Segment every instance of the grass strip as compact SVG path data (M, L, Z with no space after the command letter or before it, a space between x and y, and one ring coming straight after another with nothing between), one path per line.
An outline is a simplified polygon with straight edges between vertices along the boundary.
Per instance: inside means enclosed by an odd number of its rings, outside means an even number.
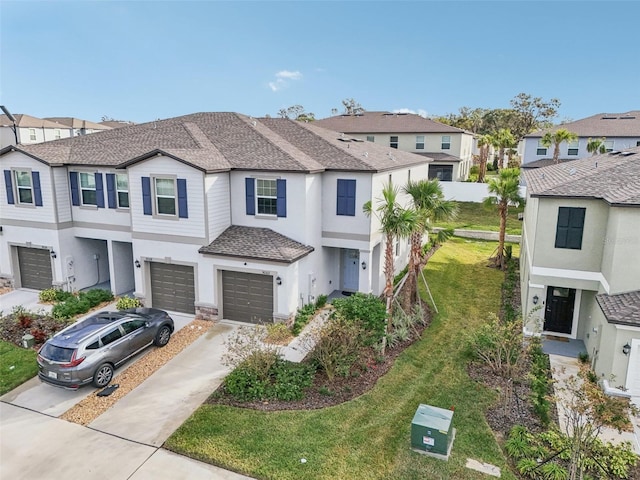
M34 349L25 349L12 344L12 343L0 340L0 395L10 391L36 375L38 371L38 368L36 360L37 354Z
M482 203L468 202L457 202L459 209L458 215L455 220L448 222L437 222L433 226L445 228L473 230L493 231L498 232L500 224L500 219L496 208L485 208ZM524 207L517 208L511 206L507 219L507 224L506 233L518 235L522 234L522 222L518 220L518 213L524 212Z

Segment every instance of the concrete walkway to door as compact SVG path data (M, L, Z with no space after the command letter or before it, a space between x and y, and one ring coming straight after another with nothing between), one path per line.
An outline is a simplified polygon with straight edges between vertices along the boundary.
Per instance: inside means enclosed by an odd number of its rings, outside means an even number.
M51 311L53 305L39 303L39 290L36 290L20 288L21 289L15 289L1 295L0 296L0 311L5 315L10 313L16 307L21 307L31 311L39 311L41 310L47 313Z

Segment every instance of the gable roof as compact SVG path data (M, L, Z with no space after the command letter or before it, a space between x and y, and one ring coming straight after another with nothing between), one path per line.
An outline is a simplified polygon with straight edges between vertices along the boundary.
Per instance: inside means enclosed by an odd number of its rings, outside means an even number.
M351 115L345 114L317 120L313 124L335 131L353 134L382 133L469 133L464 130L434 121L415 114L378 111L372 112L366 111L360 114Z
M16 126L24 128L45 128L64 129L65 125L47 119L43 119L24 114L16 114L12 116L16 119ZM0 113L0 126L13 126L13 124L6 115Z
M200 248L199 253L221 256L227 256L279 262L284 263L293 263L314 251L313 247L305 245L270 229L264 228L232 225L208 245Z
M640 290L613 295L603 294L596 295L596 300L609 323L634 326L640 327Z
M66 126L70 128L79 129L85 128L99 130L107 130L113 128L109 126L97 123L86 120L79 119L74 117L45 117L45 119L54 122L59 123Z
M611 114L605 113L601 113L579 120L555 126L549 129L541 130L526 135L525 138L541 137L547 132L554 132L559 129L565 129L576 134L580 137L640 137L640 110L636 110L623 113L617 113Z
M602 199L611 205L632 206L640 206L640 147L636 147L624 152L613 152L534 169L523 170L528 192L532 197L561 197Z
M233 169L306 172L328 170L383 171L427 162L431 159L405 152L367 142L360 142L314 125L285 119L256 119L235 113L216 112L212 113L199 113L118 128L92 134L31 145L8 147L0 151L0 155L15 149L52 165L97 165L123 168L158 154L163 154L208 172Z

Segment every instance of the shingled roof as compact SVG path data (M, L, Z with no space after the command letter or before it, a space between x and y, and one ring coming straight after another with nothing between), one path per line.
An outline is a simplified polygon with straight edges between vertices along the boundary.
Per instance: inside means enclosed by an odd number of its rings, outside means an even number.
M561 197L602 199L611 205L632 206L640 206L640 147L636 147L624 152L602 154L586 158L540 168L522 170L529 195L536 197Z
M382 171L424 163L431 159L367 142L363 142L311 124L284 119L258 119L230 112L199 113L123 127L93 134L37 144L8 147L0 151L0 155L15 149L51 165L83 165L124 167L157 154L167 155L207 172L235 169L308 172L325 170Z
M468 133L461 129L428 119L415 114L403 113L395 113L380 111L366 111L360 114L350 115L340 115L314 121L316 125L335 131L352 134L383 133Z
M596 299L608 322L615 324L634 326L640 327L640 290L613 295L603 294L596 295Z
M541 130L525 135L532 138L541 137L548 131L553 132L559 129L565 129L577 134L580 137L640 137L640 111L637 110L624 113L601 113L579 120L562 124L549 129Z
M63 129L67 126L50 120L39 118L24 114L16 114L12 116L16 119L16 126L24 128L46 128ZM6 115L0 113L0 126L12 126L13 124Z
M66 126L70 128L79 129L86 128L98 130L108 130L113 127L110 126L72 117L45 117L45 120L47 120L61 124Z
M210 244L199 249L199 253L212 255L255 259L285 263L292 263L314 251L313 247L305 245L270 229L244 226L230 226Z

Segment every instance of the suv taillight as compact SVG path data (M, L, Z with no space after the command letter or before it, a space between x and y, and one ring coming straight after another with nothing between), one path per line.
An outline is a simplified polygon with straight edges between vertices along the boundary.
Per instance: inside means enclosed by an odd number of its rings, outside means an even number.
M76 358L76 356L77 350L74 350L71 359L69 363L61 364L60 367L63 368L70 368L75 367L84 361L85 357Z

